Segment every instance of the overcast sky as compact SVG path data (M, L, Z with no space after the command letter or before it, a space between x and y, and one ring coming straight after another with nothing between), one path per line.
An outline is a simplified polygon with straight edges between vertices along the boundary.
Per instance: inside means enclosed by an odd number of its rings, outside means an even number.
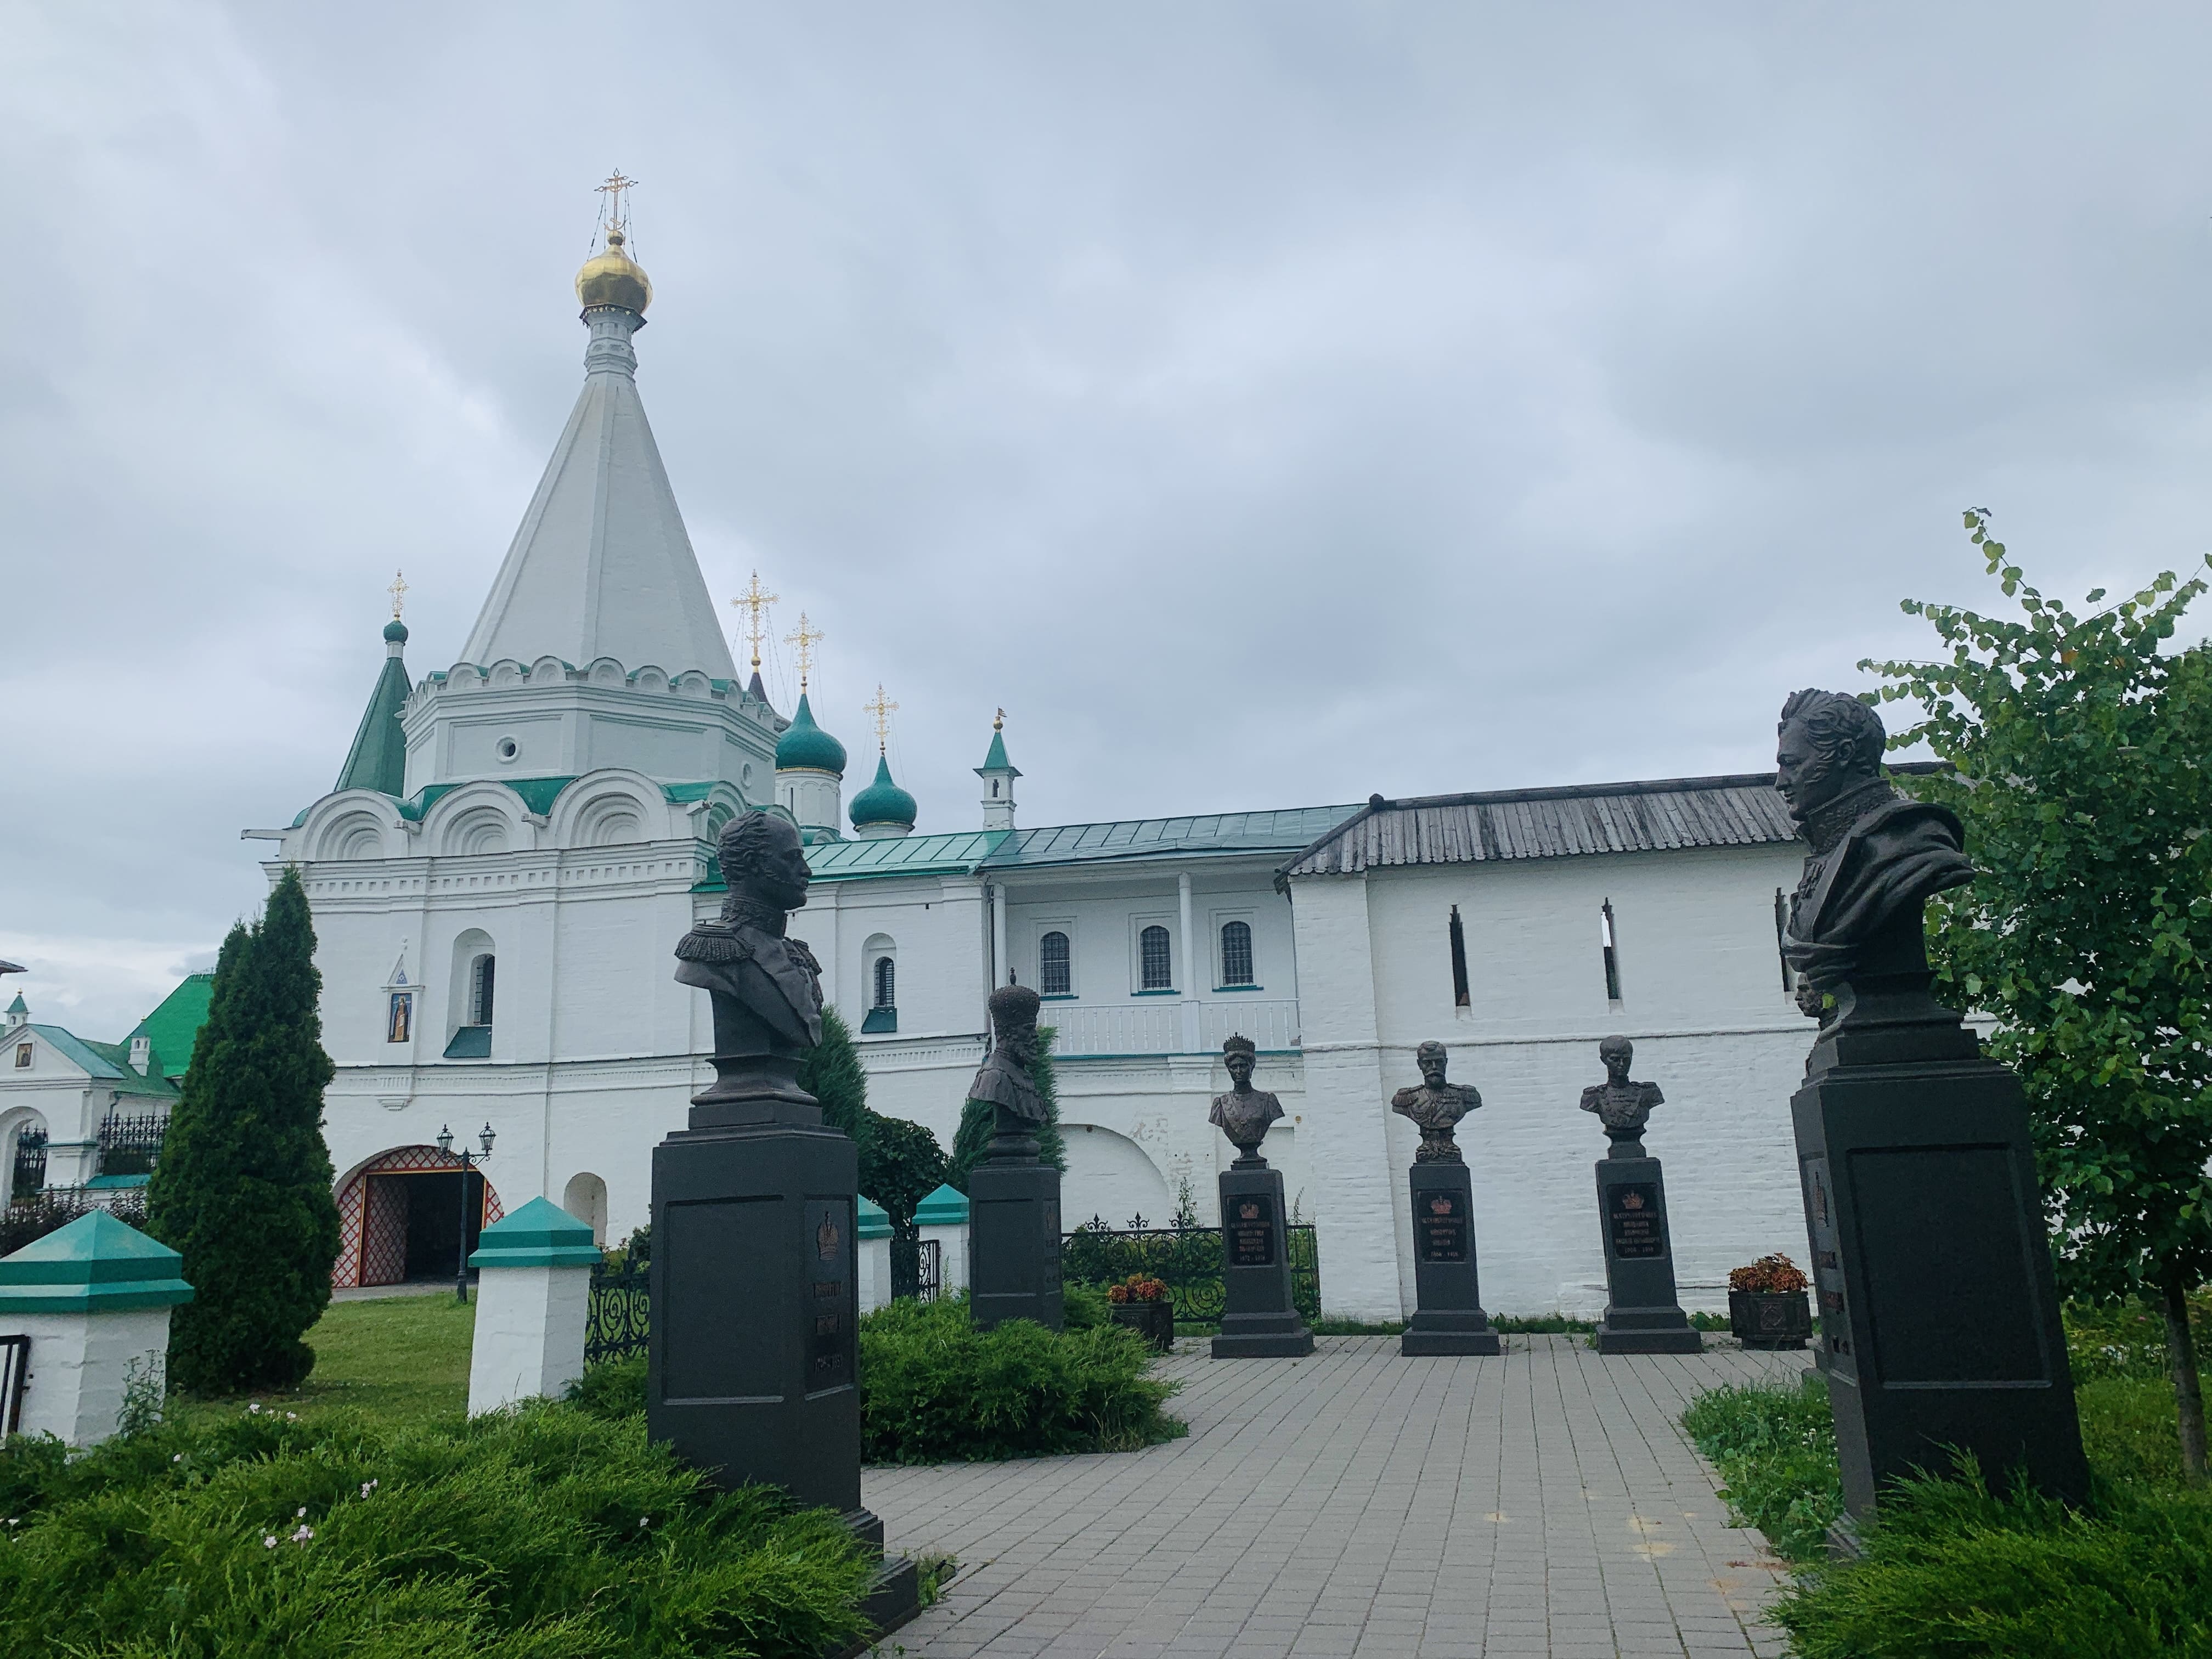
M0 156L8 157L9 323L0 343L0 957L27 963L34 1011L94 1038L117 1038L266 890L246 828L283 823L331 786L380 665L386 584L404 567L415 676L455 659L581 380L573 280L611 167L635 176L634 249L656 284L639 380L710 588L726 599L750 571L827 629L815 702L866 778L864 702L879 680L899 703L891 760L930 831L977 824L975 765L1002 703L1027 824L1759 769L1789 689L1866 684L1854 662L1926 642L1899 598L1991 599L1957 514L1984 505L2034 577L2063 594L2197 564L2211 541L2207 314L2212 314L2212 15L2201 7L1184 4L213 5L0 0Z

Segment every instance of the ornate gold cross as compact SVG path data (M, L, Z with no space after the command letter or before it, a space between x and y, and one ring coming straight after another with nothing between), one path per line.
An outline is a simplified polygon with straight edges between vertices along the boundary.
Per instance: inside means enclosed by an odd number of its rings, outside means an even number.
M825 636L822 630L811 627L805 613L802 611L799 616L798 629L786 637L786 643L794 646L801 691L805 691L813 656L813 646Z
M899 705L887 698L883 686L879 683L874 699L863 705L864 711L871 714L878 739L879 753L886 752L890 715L899 708Z
M606 181L595 188L597 191L609 196L608 212L609 228L627 229L627 222L623 210L623 193L640 182L626 177L617 169L612 172Z
M402 616L404 593L409 590L409 585L404 582L403 572L396 572L394 581L387 590L392 596L392 616L396 619Z
M762 590L758 572L755 570L751 574L747 591L729 601L733 606L745 609L750 614L745 631L750 647L750 665L757 672L762 664L761 647L765 634L764 614L768 607L779 601L779 596Z

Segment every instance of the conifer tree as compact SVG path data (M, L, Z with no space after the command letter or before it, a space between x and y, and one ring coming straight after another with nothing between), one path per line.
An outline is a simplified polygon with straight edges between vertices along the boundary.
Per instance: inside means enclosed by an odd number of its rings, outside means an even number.
M1052 1053L1057 1028L1040 1026L1038 1052L1030 1071L1045 1107L1046 1121L1036 1130L1041 1160L1065 1175L1066 1165L1065 1146L1060 1131ZM989 1103L970 1099L965 1103L945 1181L965 1194L969 1171L983 1159L995 1127L995 1109Z
M148 1231L183 1255L182 1275L198 1294L172 1316L168 1376L178 1386L204 1394L295 1386L310 1372L315 1355L301 1338L327 1306L339 1234L329 1153L322 1133L323 1092L334 1070L319 1042L319 988L310 909L296 870L286 869L257 926L235 925L220 951L207 1021L200 1030L149 1189Z
M848 1025L834 1007L824 1006L822 1040L801 1064L799 1085L817 1097L826 1125L842 1130L855 1140L859 1156L859 1188L861 1194L884 1208L900 1237L915 1237L914 1213L920 1201L945 1180L945 1156L933 1133L921 1125L877 1114L866 1105L866 1077Z
M798 1085L818 1100L825 1123L860 1141L866 1112L866 1078L849 1027L834 1006L822 1008L822 1041L808 1053L798 1073Z

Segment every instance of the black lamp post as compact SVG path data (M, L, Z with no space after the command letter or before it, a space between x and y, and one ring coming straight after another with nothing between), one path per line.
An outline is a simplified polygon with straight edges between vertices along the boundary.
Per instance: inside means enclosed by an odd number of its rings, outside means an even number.
M459 1152L463 1172L459 1205L459 1235L457 1250L456 1293L458 1301L465 1306L468 1301L467 1258L468 1176L476 1165L489 1158L496 1134L488 1122L480 1133L481 1154L472 1154L465 1146ZM447 1124L435 1139L442 1152L453 1153L454 1138Z

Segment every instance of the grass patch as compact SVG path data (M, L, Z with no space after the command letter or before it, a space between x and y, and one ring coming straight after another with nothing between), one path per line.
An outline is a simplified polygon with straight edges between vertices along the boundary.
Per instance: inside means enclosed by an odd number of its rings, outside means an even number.
M800 1510L761 1487L719 1494L645 1438L641 1419L611 1421L565 1405L539 1403L518 1413L393 1425L343 1408L304 1415L251 1407L192 1414L71 1457L57 1440L16 1438L0 1447L0 1513L15 1520L0 1548L0 1651L25 1659L588 1659L612 1652L668 1659L738 1655L815 1659L866 1632L858 1608L872 1560L833 1514Z
M1182 1436L1188 1427L1161 1409L1179 1385L1150 1376L1152 1352L1136 1332L1113 1325L1056 1333L1028 1321L1012 1321L986 1333L972 1328L965 1296L931 1304L902 1300L863 1316L860 1328L863 1458L871 1462L918 1464L1136 1449Z
M349 1407L385 1424L421 1423L465 1410L476 1303L462 1307L448 1293L334 1302L305 1337L317 1358L310 1376L296 1389L240 1397L301 1412L331 1407ZM233 1414L239 1401L204 1401L183 1395L172 1398L167 1415L184 1420Z
M1793 1561L1809 1562L1823 1557L1825 1532L1843 1509L1831 1411L1824 1380L1811 1375L1797 1388L1781 1384L1729 1386L1699 1395L1681 1419L1697 1447L1718 1468L1724 1483L1720 1495L1729 1506L1731 1525L1755 1527L1765 1534L1777 1553Z

